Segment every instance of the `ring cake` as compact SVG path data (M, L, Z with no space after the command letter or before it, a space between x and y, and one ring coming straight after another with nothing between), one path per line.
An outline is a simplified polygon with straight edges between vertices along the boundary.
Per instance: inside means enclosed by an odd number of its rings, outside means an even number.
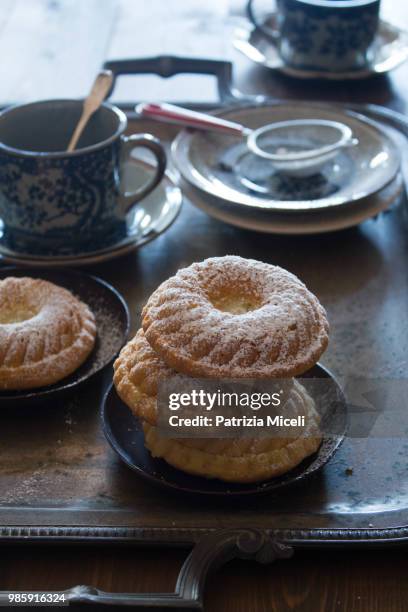
M72 295L68 290L44 280L27 277L9 277L0 281L0 390L18 390L36 388L51 385L71 374L83 363L93 349L96 335L95 319L88 306Z
M177 371L192 376L242 378L292 377L302 373L314 365L327 346L328 340L328 324L325 312L317 299L296 276L281 268L264 263L235 256L208 259L181 270L173 277L161 284L151 296L143 310L142 324L147 340L168 365Z
M189 439L170 439L159 435L157 428L145 422L143 426L146 446L154 457L161 458L171 465L188 473L209 478L216 478L229 482L249 483L268 479L279 476L292 469L317 450L321 442L321 435L319 431L319 417L312 399L301 384L295 381L289 402L291 406L291 416L304 415L306 424L295 438L292 430L290 437L273 437L230 439L193 438Z
M159 381L173 376L177 373L167 366L159 355L155 353L145 338L143 330L139 330L133 339L129 341L123 349L114 364L114 383L118 394L123 401L128 406L135 416L155 425L157 420L157 394Z
M208 259L184 269L163 283L150 297L142 312L142 328L122 350L114 365L114 383L120 397L142 422L146 446L153 456L162 458L173 466L191 474L233 482L255 482L280 475L293 468L318 449L320 444L319 417L313 400L302 385L293 378L314 365L328 344L328 324L325 312L316 297L292 274L278 267L234 256ZM289 397L284 406L285 416L305 415L305 425L298 430L284 431L277 437L222 439L206 438L172 439L161 437L157 426L157 397L159 381L181 374L219 379L226 378L253 379L286 378L288 383Z

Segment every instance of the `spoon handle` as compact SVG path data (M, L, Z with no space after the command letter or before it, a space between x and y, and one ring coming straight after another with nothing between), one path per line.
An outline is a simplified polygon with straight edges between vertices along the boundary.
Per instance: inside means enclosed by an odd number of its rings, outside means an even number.
M85 100L84 100L82 113L71 138L66 152L72 152L76 147L82 133L87 123L92 115L100 106L110 90L113 80L113 73L109 70L104 70L99 73L94 82L91 91Z
M203 130L214 131L242 137L247 135L251 131L241 124L229 121L210 115L182 108L171 104L163 103L159 104L155 103L140 103L135 108L136 113L141 116L154 119L163 122L176 124Z
M72 152L76 147L80 137L89 119L90 115L83 107L83 110L80 119L77 124L69 143L67 148L67 152Z

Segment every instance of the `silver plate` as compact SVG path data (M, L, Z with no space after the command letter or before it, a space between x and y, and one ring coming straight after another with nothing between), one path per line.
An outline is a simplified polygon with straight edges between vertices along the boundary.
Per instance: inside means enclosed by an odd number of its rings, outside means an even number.
M226 203L213 196L205 195L196 188L181 179L181 187L191 203L213 217L231 225L245 229L264 233L288 235L302 235L326 233L341 230L355 226L368 219L376 216L390 207L402 196L404 183L400 173L389 185L376 194L359 202L355 207L327 209L315 215L304 213L293 214L275 213L254 208L249 208Z
M165 177L157 188L136 206L127 218L127 236L117 243L109 247L96 251L76 255L58 256L40 256L17 252L8 248L4 241L2 230L3 225L0 219L0 260L25 265L55 267L89 265L104 262L124 255L144 245L153 240L169 228L176 218L181 208L182 202L182 194L170 174L167 171ZM129 189L133 189L142 183L146 181L152 169L152 165L140 160L133 160L125 167L125 181Z
M381 190L395 178L400 166L400 156L398 148L393 139L376 123L356 113L331 106L308 103L290 103L286 102L259 106L250 106L231 109L218 113L218 115L243 124L253 129L268 123L293 119L325 119L343 122L351 128L359 144L340 153L319 176L297 179L280 178L269 165L266 170L271 176L271 189L264 194L251 188L252 177L245 169L237 171L252 154L246 152L245 144L237 138L220 134L183 130L174 141L172 148L173 160L178 171L185 181L204 193L218 198L224 202L238 204L264 210L285 212L316 211L357 202ZM251 172L265 171L265 161L254 157L248 165ZM251 179L244 183L242 178Z
M297 78L308 79L321 78L331 80L345 80L366 78L378 74L386 73L396 68L408 59L408 33L385 21L381 21L378 33L373 46L373 59L367 68L344 72L334 72L300 69L286 65L280 56L277 49L270 40L266 39L259 30L249 25L240 27L235 30L233 43L234 47L254 62L272 70L276 70ZM265 20L265 25L274 30L276 18L274 13Z

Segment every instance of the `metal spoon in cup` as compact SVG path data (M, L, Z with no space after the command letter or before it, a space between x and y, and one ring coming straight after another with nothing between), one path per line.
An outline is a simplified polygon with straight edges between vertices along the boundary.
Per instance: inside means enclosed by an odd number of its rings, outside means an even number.
M271 123L253 130L238 123L165 103L139 103L135 109L137 114L144 117L206 131L211 131L239 137L245 141L248 148L252 153L259 157L270 161L272 166L279 172L290 176L303 177L318 173L324 164L334 157L341 149L355 145L359 142L353 135L352 130L346 125L340 122L320 119L300 119ZM318 145L314 144L318 129L324 142ZM291 143L288 137L291 131L295 131L296 139ZM302 143L302 138L306 140L308 132L313 137L306 145Z

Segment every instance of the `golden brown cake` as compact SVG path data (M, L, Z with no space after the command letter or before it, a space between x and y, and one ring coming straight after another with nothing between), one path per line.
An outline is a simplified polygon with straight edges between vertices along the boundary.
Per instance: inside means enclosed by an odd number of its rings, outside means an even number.
M151 347L144 336L143 331L139 330L135 337L124 347L114 365L114 383L120 397L135 415L144 421L145 444L153 456L162 458L172 465L189 473L209 478L218 478L226 481L243 482L257 481L280 475L296 466L319 447L321 438L318 427L319 418L312 399L301 384L294 380L285 403L285 417L305 416L305 428L291 428L289 433L282 429L282 437L251 439L178 439L160 438L155 425L157 421L157 391L160 380L176 376L176 372L167 366Z
M88 306L76 298L67 290L47 281L28 277L9 277L0 281L0 390L18 390L36 388L51 385L71 374L84 362L94 347L96 332L94 316Z
M122 350L114 365L114 381L118 394L136 416L142 420L146 446L153 455L186 472L208 478L217 478L229 482L255 482L278 476L292 469L317 450L321 442L319 419L313 400L302 385L293 378L314 365L328 344L328 324L325 312L316 297L292 274L278 267L233 256L209 259L182 270L162 284L152 295L143 310L142 328ZM161 437L157 428L157 397L159 381L179 374L219 379L226 378L253 379L286 378L288 395L281 416L293 418L305 416L305 424L288 430L279 430L279 437L211 439L207 438L172 439Z
M191 438L170 439L159 435L157 428L146 422L144 424L145 444L153 456L163 459L174 467L194 475L210 478L216 478L229 482L249 483L269 479L283 474L292 469L317 450L321 442L321 435L319 431L319 417L315 408L314 402L300 383L296 381L291 392L291 417L296 414L305 416L305 427L298 430L295 436L292 429L289 437L284 437L227 439Z
M114 384L120 397L136 416L145 420L154 425L157 419L157 394L159 381L175 375L175 371L168 367L164 362L161 357L156 354L147 341L141 328L132 340L127 343L114 363Z
M291 377L301 374L314 365L328 344L328 324L325 311L317 299L296 276L279 267L235 256L211 258L178 271L176 275L161 284L151 296L143 310L142 325L148 342L170 367L183 374L214 378L250 378Z

